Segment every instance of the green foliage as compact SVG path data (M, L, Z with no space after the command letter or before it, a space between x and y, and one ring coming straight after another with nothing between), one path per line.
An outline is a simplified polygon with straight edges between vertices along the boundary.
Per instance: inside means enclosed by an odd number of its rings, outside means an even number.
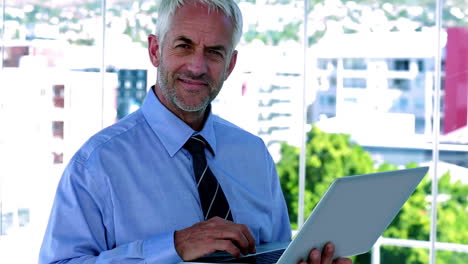
M326 27L316 30L312 30L308 38L310 46L320 40L327 31L327 21L333 20L340 24L344 33L352 33L357 32L356 27L349 27L349 20L363 28L371 29L372 25L366 17L368 11L382 10L388 21L396 22L403 17L418 24L416 30L420 31L424 27L435 26L435 0L419 0L415 1L401 0L392 1L360 0L352 1L357 4L347 4L351 1L340 1L309 0L309 26L313 27L318 21L323 21ZM56 24L52 21L59 21L58 26L60 32L74 31L74 39L68 39L69 42L81 45L92 45L96 41L89 38L80 26L82 20L98 18L102 15L101 5L99 1L88 1L73 3L52 4L45 0L37 0L31 2L33 9L25 11L21 8L17 8L17 12L5 14L6 20L13 20L28 26L39 24ZM136 6L133 2L117 1L107 8L108 18L118 17L128 23L132 21L132 29L124 32L134 41L146 46L146 38L142 39L141 35L154 30L153 25L145 24L138 25L140 17L136 14L152 17L152 21L156 22L154 15L157 11L158 1L140 0ZM248 25L249 29L243 36L248 44L257 38L268 45L279 45L282 41L292 40L299 41L302 34L300 30L302 22L302 17L285 22L280 30L266 29L258 32L256 25ZM468 26L468 16L464 15L460 18L455 16L453 10L457 10L462 14L463 8L466 4L465 0L451 0L443 5L443 27L454 26ZM288 8L297 4L292 0L269 0L263 3L270 5L280 5ZM412 13L407 10L422 7L422 13ZM245 2L257 4L257 0L237 0L237 2ZM144 10L140 9L141 5L150 3ZM389 30L398 32L399 28L394 27ZM390 2L391 10L387 7ZM345 12L338 11L336 11L345 9ZM386 3L387 8L383 8ZM135 21L137 25L133 27Z
M412 264L425 264L429 262L429 250L425 249L415 248L407 248L392 246L381 246L381 264L405 263ZM369 262L361 262L364 263L371 263Z
M339 177L350 175L369 173L373 171L373 163L369 154L364 151L361 147L349 140L349 135L337 134L328 134L321 131L315 126L308 134L308 143L306 149L306 172L305 213L306 215L310 213L333 180ZM278 171L287 203L291 222L293 227L297 226L298 208L298 187L299 149L283 143L281 148L282 158L277 165Z
M264 44L276 46L280 44L281 41L286 40L294 40L298 41L299 32L299 28L302 22L292 22L287 24L283 27L282 31L269 30L262 32L257 32L255 25L249 25L249 30L244 33L244 37L247 42L252 42L255 38L261 40Z
M376 167L371 159L370 154L351 140L349 135L341 134L328 134L314 126L307 135L306 160L305 215L309 214L334 179L344 176L362 174L380 171L397 170L398 166L388 163L384 163ZM438 205L437 240L443 242L468 244L468 185L452 181L449 171L439 178L438 186L440 197ZM430 232L430 209L431 178L426 176L392 222L383 235L384 237L428 241ZM299 148L283 143L281 148L282 158L277 164L278 172L290 215L290 219L293 229L297 229L298 203L298 190ZM382 263L412 263L417 264L428 263L429 253L427 249L413 248L405 248L390 246L381 246L381 253ZM466 264L468 253L438 251L436 255L437 263L448 264ZM370 252L353 258L355 264L365 264L370 263ZM405 167L409 168L418 167L417 163L410 163Z
M459 181L454 182L451 180L450 173L446 172L439 180L439 185L438 185L440 197L445 199L441 199L442 201L438 203L438 220L437 227L438 231L437 234L438 240L445 242L455 242L464 244L468 244L468 204L467 200L468 196L468 185L463 184ZM447 227L449 227L450 232L447 232Z
M382 11L388 22L394 24L388 31L398 31L402 29L395 26L395 22L403 18L416 23L415 31L420 31L425 27L431 27L435 26L435 22L436 1L430 0L419 0L415 1L401 0L390 1L360 0L352 1L356 4L347 4L351 1L339 1L309 0L309 26L313 27L316 22L321 21L325 23L325 27L318 30L313 30L309 38L309 47L320 40L327 30L326 26L327 22L332 20L337 22L341 26L343 33L357 33L356 27L349 28L350 20L361 28L366 28L366 31L373 31L374 24L369 22L369 12ZM468 25L468 17L462 14L463 8L466 4L466 0L453 0L443 4L443 28L451 26L464 26ZM298 36L292 38L287 34L282 34L283 30L279 30L275 33L270 30L259 32L249 32L245 40L249 43L255 39L259 39L265 43L278 43L288 40L299 40ZM281 4L286 5L293 2L290 0L269 0L266 4ZM461 17L454 16L453 7L457 10ZM344 13L336 10L346 10ZM421 7L421 11L414 11ZM302 34L298 31L298 35Z

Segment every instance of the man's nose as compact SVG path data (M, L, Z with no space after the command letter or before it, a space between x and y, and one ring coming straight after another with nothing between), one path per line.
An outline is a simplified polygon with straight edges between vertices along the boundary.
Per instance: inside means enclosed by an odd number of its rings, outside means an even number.
M207 71L207 59L205 56L204 52L200 51L195 51L192 55L188 64L188 70L193 74L198 76L199 75L205 74Z

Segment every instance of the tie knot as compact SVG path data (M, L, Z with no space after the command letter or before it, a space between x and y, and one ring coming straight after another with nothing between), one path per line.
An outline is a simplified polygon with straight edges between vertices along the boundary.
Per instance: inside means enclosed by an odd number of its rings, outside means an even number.
M202 136L198 135L197 135L189 138L187 142L185 143L183 147L190 152L191 155L203 155L204 157L204 150L207 144L205 140Z

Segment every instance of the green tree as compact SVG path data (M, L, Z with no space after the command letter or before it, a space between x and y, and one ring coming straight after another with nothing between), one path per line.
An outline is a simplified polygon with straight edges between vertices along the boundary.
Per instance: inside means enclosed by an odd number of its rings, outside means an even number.
M313 127L307 135L308 141L306 148L306 180L305 203L305 215L309 214L334 179L343 176L370 173L374 171L371 156L355 143L351 141L349 135L339 134L331 134L325 133L316 127ZM290 145L283 143L281 148L282 158L277 165L278 171L286 201L287 201L290 218L293 228L297 228L298 204L298 171L299 149Z

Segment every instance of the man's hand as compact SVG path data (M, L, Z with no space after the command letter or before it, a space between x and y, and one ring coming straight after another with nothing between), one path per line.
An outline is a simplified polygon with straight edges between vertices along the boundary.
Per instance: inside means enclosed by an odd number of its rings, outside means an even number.
M218 251L225 251L236 257L240 257L242 253L243 255L255 253L255 240L246 226L228 221L218 217L214 217L206 221L200 222L188 228L182 230L176 231L174 237L176 250L180 257L185 261L193 260L208 254Z
M331 243L327 243L324 248L322 253L320 253L320 251L316 249L311 250L307 262L305 261L301 261L297 263L299 264L352 264L352 263L351 259L347 258L340 258L333 260L334 251L335 249L333 244Z

